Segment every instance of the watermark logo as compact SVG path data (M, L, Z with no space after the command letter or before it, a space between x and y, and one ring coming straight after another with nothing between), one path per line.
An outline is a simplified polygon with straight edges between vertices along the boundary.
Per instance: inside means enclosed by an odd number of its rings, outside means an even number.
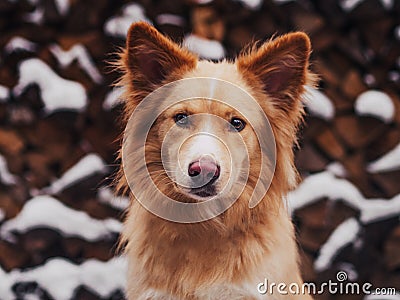
M166 112L177 106L184 107L187 101L202 101L222 107L227 107L243 116L254 134L254 142L259 145L260 170L248 204L249 208L253 208L262 200L270 186L275 169L276 159L276 146L273 132L268 119L264 112L256 100L242 88L223 80L212 78L189 78L167 84L157 89L142 100L136 108L128 121L124 134L122 149L122 162L124 173L131 191L141 205L154 214L167 220L183 223L194 223L211 219L223 213L239 198L249 179L251 157L249 155L248 148L240 133L231 134L215 128L227 128L232 125L228 119L216 114L211 110L190 112L185 122L198 123L207 122L208 126L195 131L183 130L179 122L169 128L163 128L161 145L157 145L161 148L159 157L148 157L146 147L149 140L154 139L151 133L157 121L166 117ZM194 197L193 201L177 201L159 189L159 175L164 172L169 178L163 178L162 184L167 185L172 189L177 186L183 189L199 189L206 184L204 177L195 178L187 172L187 165L183 164L178 154L191 139L199 136L209 140L212 139L225 152L224 157L228 161L227 166L221 166L221 172L225 172L224 177L230 176L218 190L216 194L199 201ZM162 170L151 171L148 167L150 163L162 165ZM207 157L210 169L214 164L213 157L206 153L202 153ZM199 186L192 186L195 182ZM213 180L212 175L208 180Z
M347 273L343 271L339 271L336 275L337 280L340 282L346 281L348 278L348 277Z
M366 282L361 284L356 282L347 281L348 277L347 273L343 271L339 271L336 275L337 282L329 280L318 285L316 283L308 282L300 284L298 283L284 283L282 282L278 283L272 282L265 278L263 282L260 282L257 286L257 292L263 295L267 294L272 295L276 294L285 295L317 295L327 293L334 295L387 295L399 295L395 288L391 287L385 288L373 288L372 283Z

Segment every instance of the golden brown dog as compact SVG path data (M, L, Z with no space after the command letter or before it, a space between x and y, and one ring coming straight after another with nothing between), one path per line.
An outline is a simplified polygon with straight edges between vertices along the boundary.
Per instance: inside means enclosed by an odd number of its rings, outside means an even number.
M128 212L122 237L129 263L127 294L130 299L312 299L309 295L288 295L277 292L262 296L256 286L266 278L270 282L302 285L299 268L298 255L293 226L285 204L285 195L296 185L297 175L293 161L293 146L296 142L296 132L304 114L301 99L305 85L313 83L313 76L308 70L310 42L306 34L298 32L284 35L244 52L234 61L212 62L199 60L196 56L169 40L148 24L141 22L132 24L127 37L126 48L121 55L121 65L124 72L120 85L124 86L125 115L129 133L129 118L144 98L163 85L178 81L165 98L186 98L190 94L197 94L201 97L166 106L151 125L146 138L144 164L138 159L135 148L129 148L118 178L118 189L128 190L129 177L145 167L150 173L149 179L140 178L140 200L134 197ZM152 182L163 195L182 203L195 203L213 199L228 200L240 177L247 156L248 177L236 201L221 214L204 221L179 223L157 216L144 207L140 201L150 197L153 204L158 202L157 194L150 191ZM257 130L262 133L266 125L255 105L238 96L234 89L227 89L224 82L247 92L256 101L269 122L274 138L276 164L268 191L254 208L249 208L249 200L262 173L262 153ZM191 85L181 85L179 79L211 78L217 81L190 81ZM158 110L164 99L148 103L147 110ZM239 138L244 143L247 153L235 145ZM196 180L200 187L191 187L189 183ZM189 186L175 183L188 181ZM221 103L209 99L225 99ZM224 143L219 142L216 137L223 137ZM195 115L206 115L196 120ZM144 109L139 118L147 113ZM195 132L209 132L202 135ZM162 146L166 149L162 155Z

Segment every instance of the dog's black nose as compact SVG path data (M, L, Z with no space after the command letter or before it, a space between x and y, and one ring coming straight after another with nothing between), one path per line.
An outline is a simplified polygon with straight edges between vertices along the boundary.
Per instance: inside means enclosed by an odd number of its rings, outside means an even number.
M205 184L210 183L208 182L215 181L220 175L220 166L210 159L201 159L191 163L188 168L188 175L193 178L196 178L196 180L204 183Z

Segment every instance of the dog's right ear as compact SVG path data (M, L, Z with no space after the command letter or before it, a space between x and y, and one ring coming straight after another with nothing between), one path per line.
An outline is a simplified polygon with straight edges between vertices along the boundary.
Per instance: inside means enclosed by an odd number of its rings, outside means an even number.
M271 98L272 103L288 112L295 110L299 110L301 106L301 99L300 95L304 92L304 86L308 83L312 81L313 77L308 70L309 59L311 48L310 40L306 34L301 32L287 34L265 43L261 47L239 57L237 63L239 70L246 74L245 78L254 78L261 83L264 90Z
M131 76L131 80L135 89L139 89L151 91L155 87L163 82L169 76L175 72L180 71L188 71L196 66L197 57L188 51L182 48L161 34L152 26L145 22L138 22L132 24L128 32L126 44L126 51L124 59L127 71Z

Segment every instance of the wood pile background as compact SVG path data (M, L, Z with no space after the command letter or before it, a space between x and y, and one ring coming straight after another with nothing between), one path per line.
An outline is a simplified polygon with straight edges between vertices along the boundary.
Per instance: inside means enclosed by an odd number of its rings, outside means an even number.
M116 169L117 138L121 131L118 122L121 107L117 105L106 110L102 104L119 74L112 71L106 62L115 59L114 51L124 44L124 38L104 33L104 25L111 17L121 15L122 8L128 1L87 0L81 1L70 0L69 12L62 14L53 0L22 1L0 0L0 85L10 90L0 105L0 153L5 159L10 172L17 180L11 184L0 183L0 207L5 217L0 219L0 225L17 216L26 203L39 191L48 186L89 153L97 153L107 164L106 174L99 172L90 175L57 193L55 197L70 208L86 212L93 218L103 220L107 218L122 219L122 211L99 201L97 189L110 183L110 177ZM365 0L350 11L345 11L341 5L345 1L323 0L275 1L265 0L260 8L252 9L241 1L215 0L204 6L188 0L154 1L136 1L144 8L144 14L160 30L180 42L186 33L193 32L202 37L220 41L225 48L227 57L233 57L245 45L254 39L268 39L273 35L301 29L309 34L313 43L312 69L321 76L320 88L334 104L335 116L331 121L308 115L301 134L301 149L297 150L296 163L303 177L323 171L333 162L340 162L346 170L346 178L356 186L366 198L390 199L400 193L400 169L372 174L366 170L367 164L386 154L400 143L400 1L394 1L389 9L379 0ZM375 286L400 288L400 231L399 214L361 227L357 243L352 243L340 250L329 269L319 272L315 271L313 265L321 247L339 224L351 217L359 218L359 211L340 201L322 199L295 211L294 216L301 248L305 280L319 282L336 278L336 272L346 266L356 273L358 282L370 282ZM33 228L17 235L14 241L0 239L0 267L6 272L40 266L50 258L63 257L75 263L81 263L90 258L107 261L115 254L116 235L92 242L81 238L67 237L50 228ZM62 111L46 114L39 86L31 85L18 95L12 91L19 81L18 65L28 58L39 58L61 77L83 84L88 96L88 106L82 111ZM370 89L382 90L390 96L395 106L395 118L388 123L370 116L360 116L355 113L354 104L358 95ZM86 48L102 77L97 83L74 61L63 68L49 49L56 43L65 51L80 43ZM6 45L15 36L23 37L36 45L33 51L6 51ZM74 299L100 299L97 292L80 286L75 292ZM364 299L354 295L320 295L317 299ZM16 294L22 300L32 287L24 285L15 287ZM176 24L162 21L162 14L171 14L178 18ZM31 21L38 9L42 11L41 22ZM122 299L122 291L115 291L109 299ZM52 299L51 295L44 293L42 299Z

